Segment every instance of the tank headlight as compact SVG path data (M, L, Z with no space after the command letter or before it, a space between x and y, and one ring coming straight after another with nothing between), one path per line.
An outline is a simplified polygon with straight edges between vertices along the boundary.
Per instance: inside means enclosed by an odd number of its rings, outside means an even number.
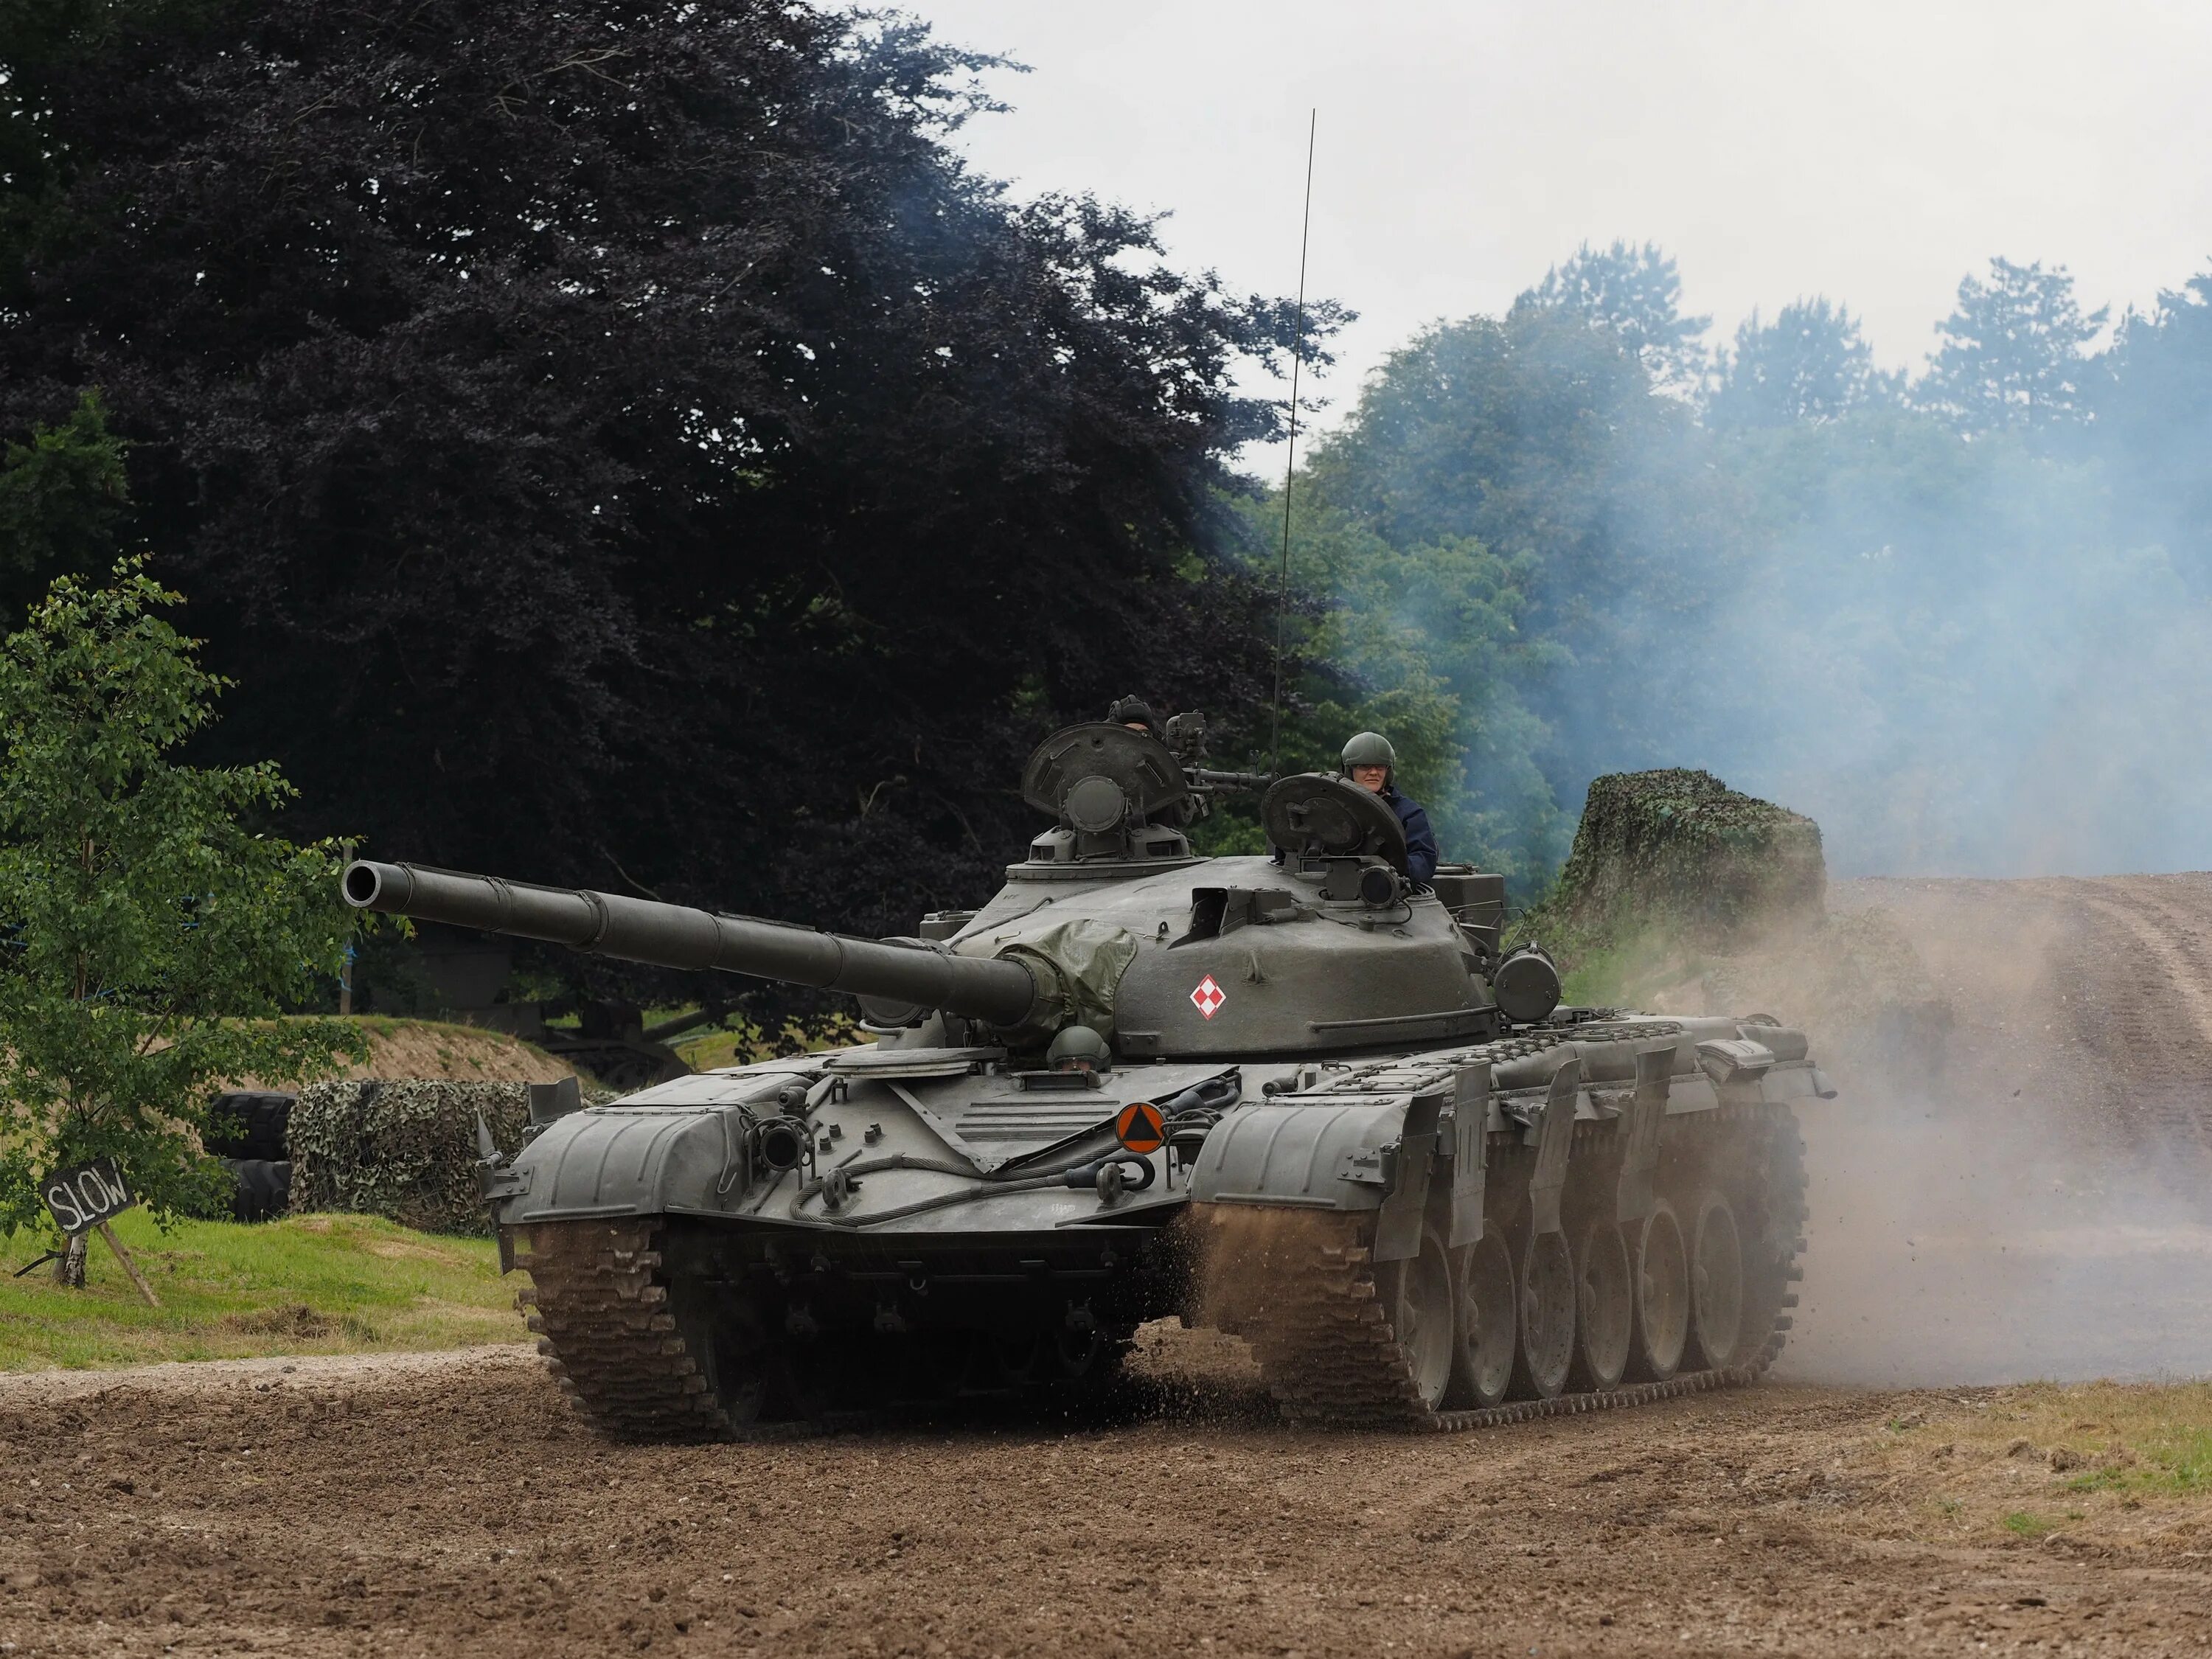
M790 1120L779 1120L767 1124L759 1132L757 1144L763 1163L770 1170L782 1171L795 1168L803 1161L807 1146L807 1132L803 1125Z

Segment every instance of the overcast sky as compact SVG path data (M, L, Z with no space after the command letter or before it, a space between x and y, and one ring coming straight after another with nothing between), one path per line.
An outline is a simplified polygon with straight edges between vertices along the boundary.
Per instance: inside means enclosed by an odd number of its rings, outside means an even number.
M1428 319L1498 311L1581 240L1654 240L1678 257L1688 310L1712 313L1721 339L1751 310L1822 292L1850 306L1885 365L1917 368L1963 275L1996 255L2067 264L2087 306L2140 304L2212 265L2212 4L2204 0L1413 0L1355 5L1341 0L1129 0L1079 7L1049 0L911 0L944 39L1019 58L1032 72L993 77L1012 112L979 119L963 141L978 165L1027 193L1081 190L1172 214L1165 234L1177 264L1215 267L1235 289L1293 291L1308 110L1320 111L1309 288L1359 310L1329 386L1341 410L1362 372Z

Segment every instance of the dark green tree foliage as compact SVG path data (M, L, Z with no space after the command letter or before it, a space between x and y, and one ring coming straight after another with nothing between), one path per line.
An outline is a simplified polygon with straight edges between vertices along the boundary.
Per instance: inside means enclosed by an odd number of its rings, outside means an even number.
M0 42L9 101L54 159L9 185L0 303L0 423L21 428L99 382L131 438L143 526L207 617L213 660L250 688L214 750L280 757L316 825L365 830L379 853L717 902L870 931L904 931L923 907L978 899L1033 825L1011 786L1031 740L1125 690L1232 712L1265 704L1267 591L1200 557L1225 520L1224 457L1274 430L1278 411L1231 388L1240 360L1277 363L1290 308L1163 270L1148 221L1085 198L1014 207L946 149L984 60L938 46L919 28L782 3L595 0L554 9L515 0L106 6L51 0L40 15L70 25Z
M1683 316L1680 311L1680 282L1674 260L1650 242L1638 246L1618 239L1602 251L1583 243L1570 258L1550 269L1540 283L1520 295L1515 308L1566 311L1607 329L1657 381L1681 391L1695 386L1703 371L1706 355L1701 338L1711 323L1710 316Z
M336 848L293 844L252 828L291 797L275 767L203 768L180 763L174 751L207 726L220 683L195 662L193 647L158 613L178 599L127 561L105 588L60 579L23 628L0 644L0 1232L36 1222L38 1176L88 1158L116 1157L157 1214L206 1208L222 1200L224 1172L197 1148L212 1084L225 1079L279 1081L329 1073L336 1056L365 1052L360 1033L335 1021L276 1019L337 969L348 925L335 890Z
M2022 265L1996 257L1986 282L1970 276L1961 281L1955 310L1937 329L1942 345L1914 392L1922 403L1947 415L1961 431L1972 434L2010 428L2040 430L2075 422L2084 413L2084 385L2090 368L2085 350L2110 315L2106 307L2085 314L2075 296L2072 276L2062 265L2045 270L2040 262Z
M1595 776L1691 764L1816 818L1844 870L2027 872L2200 866L2211 853L2212 776L2172 745L2212 694L2212 276L2127 321L2112 353L2083 355L2100 313L2082 313L2061 272L2002 264L1991 283L1971 283L1950 357L1909 402L1876 371L1844 308L1816 300L1746 327L1703 410L1665 394L1602 315L1526 301L1504 318L1432 327L1388 362L1299 478L1297 570L1343 605L1310 635L1316 659L1356 669L1352 696L1309 679L1315 714L1407 731L1450 853L1505 866L1524 896L1565 854L1559 835ZM1975 416L1946 403L1970 337L1989 347L1966 383L1991 388Z
M13 626L55 576L94 574L111 559L118 534L128 512L129 495L122 447L108 429L104 405L96 393L87 392L64 421L37 428L27 444L7 443L0 452L0 621Z
M1705 415L1709 423L1720 428L1774 427L1832 420L1892 389L1875 367L1869 348L1847 309L1820 295L1784 307L1769 323L1756 310L1736 329L1733 350L1722 353Z

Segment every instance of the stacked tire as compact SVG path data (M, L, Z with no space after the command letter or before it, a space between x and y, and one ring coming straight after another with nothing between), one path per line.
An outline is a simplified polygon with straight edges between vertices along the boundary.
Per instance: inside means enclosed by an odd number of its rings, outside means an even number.
M259 1222L280 1217L289 1211L291 1171L288 1145L289 1120L295 1096L279 1091L230 1091L218 1096L211 1106L203 1140L207 1151L229 1167L237 1183L232 1200L232 1218L241 1222Z

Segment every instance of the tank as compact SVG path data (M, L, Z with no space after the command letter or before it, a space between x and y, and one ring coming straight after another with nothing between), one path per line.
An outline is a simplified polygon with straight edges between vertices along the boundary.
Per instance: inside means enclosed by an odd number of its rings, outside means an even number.
M927 915L915 937L861 939L776 921L398 864L352 863L342 880L354 905L674 968L744 974L854 994L872 1042L678 1079L587 1109L549 1090L518 1154L484 1148L485 1187L507 1267L531 1275L521 1301L559 1383L595 1426L623 1439L720 1439L958 1398L1088 1395L1110 1381L1139 1323L1174 1316L1244 1337L1286 1416L1322 1424L1433 1429L1620 1404L1749 1380L1780 1352L1795 1305L1805 1182L1793 1102L1832 1094L1800 1032L1768 1018L1677 1018L1559 1005L1559 978L1540 949L1501 949L1504 880L1458 865L1413 882L1397 817L1377 797L1332 775L1256 781L1206 770L1146 733L1102 723L1056 732L1029 759L1021 792L1048 822L981 909ZM1260 781L1270 856L1195 856L1184 830L1217 790Z

